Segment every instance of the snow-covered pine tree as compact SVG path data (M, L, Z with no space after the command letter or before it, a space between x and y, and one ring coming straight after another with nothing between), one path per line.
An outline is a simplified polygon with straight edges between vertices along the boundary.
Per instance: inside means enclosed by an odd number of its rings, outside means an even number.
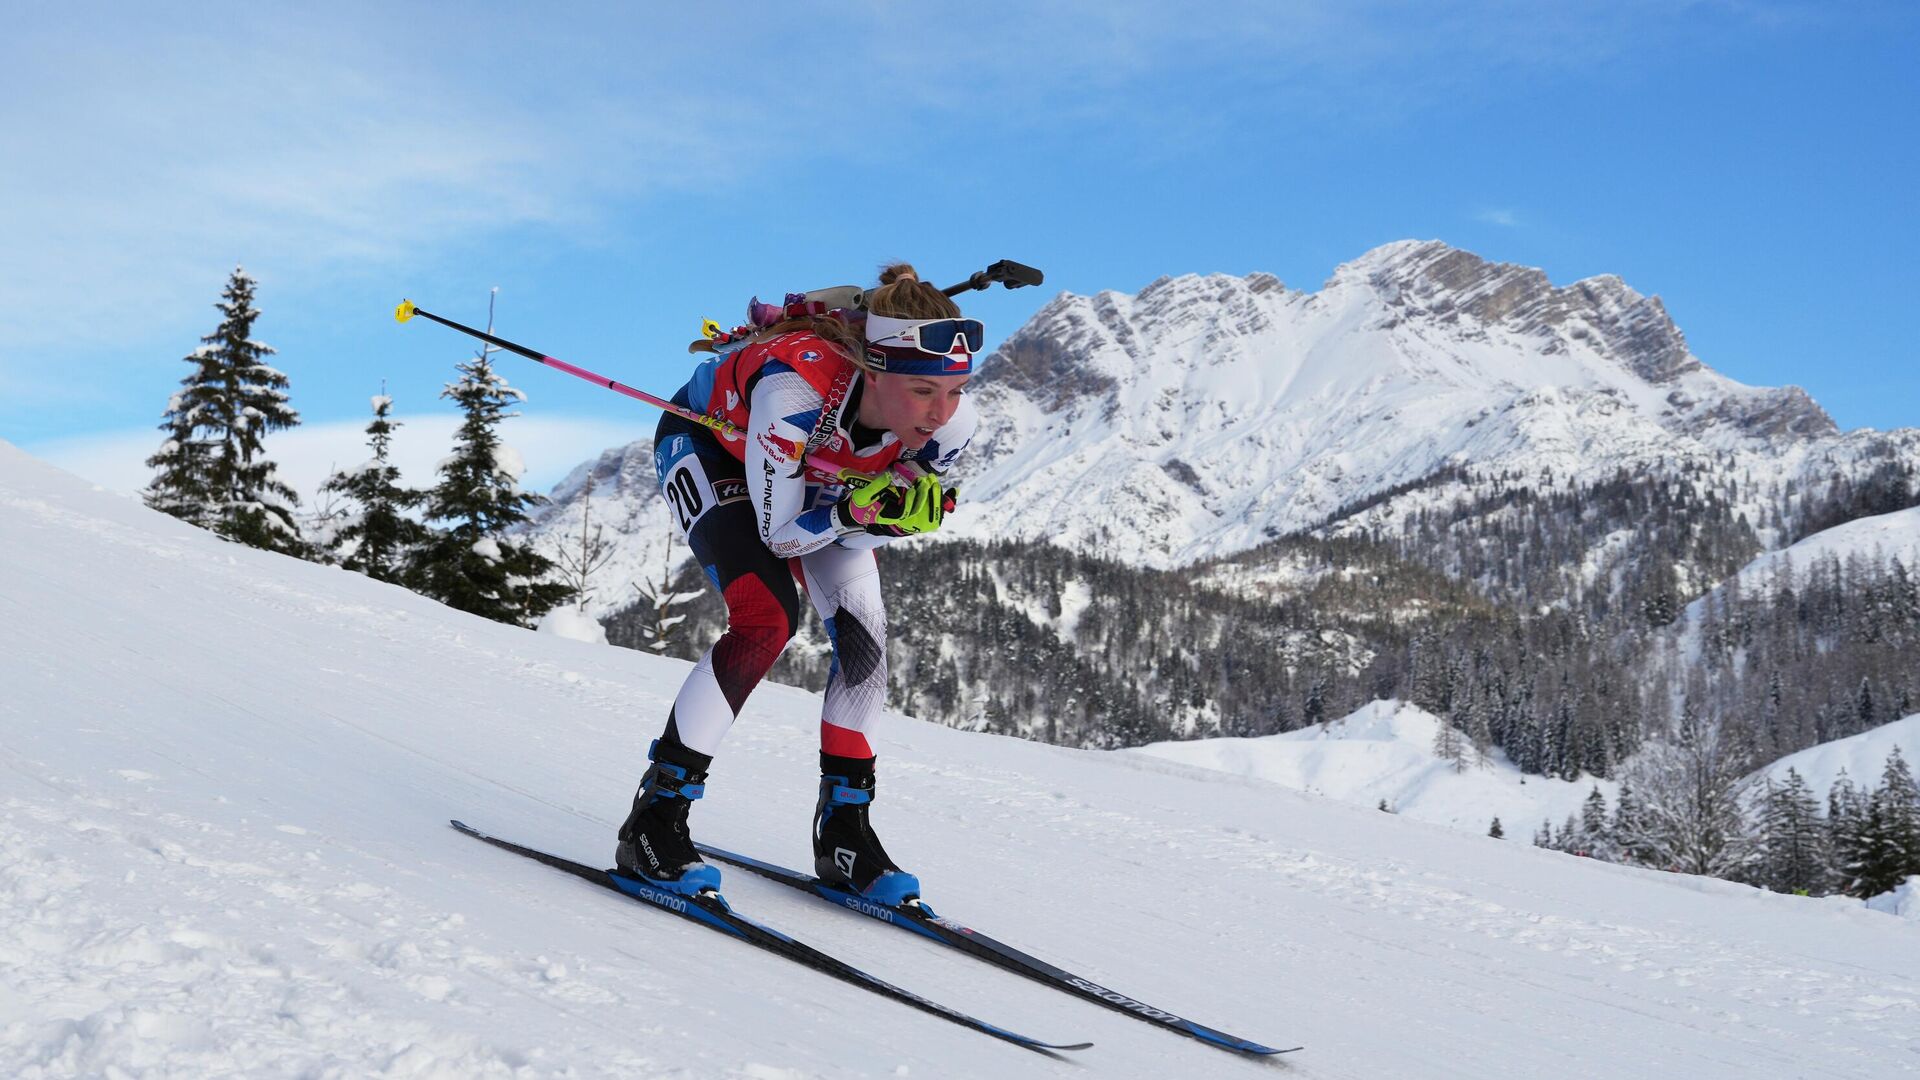
M148 505L248 545L298 555L306 551L292 512L299 497L275 475L277 466L264 456L264 434L297 426L300 416L288 405L288 376L263 362L276 351L250 335L260 313L253 305L256 280L236 266L217 305L223 321L185 360L194 367L170 401L162 426L169 438L147 463L159 471L143 495Z
M1823 893L1829 877L1826 830L1811 789L1795 768L1789 768L1786 779L1778 784L1769 783L1761 808L1760 837L1762 852L1758 873L1759 883L1770 890L1783 893Z
M525 468L516 451L500 442L496 429L501 420L517 415L507 410L526 397L493 370L484 349L456 368L462 377L446 386L442 396L452 399L466 416L456 434L455 452L439 464L439 481L427 496L424 513L428 521L445 523L445 528L418 551L407 572L416 589L452 607L506 623L530 626L567 596L566 585L549 579L554 564L529 546L507 540L507 530L528 520L527 509L545 502L540 496L523 491L517 483Z
M1605 798L1596 784L1583 802L1578 828L1577 846L1585 855L1605 861L1618 861L1618 846L1613 835Z
M1898 747L1894 748L1886 763L1881 783L1868 801L1865 822L1854 858L1846 868L1849 879L1849 894L1867 899L1895 888L1909 876L1920 873L1920 790Z
M1621 861L1644 865L1648 860L1648 854L1639 840L1644 837L1646 829L1642 807L1630 781L1623 780L1616 801L1612 831Z
M1493 817L1487 836L1497 839L1503 839L1505 835L1504 830L1501 824L1499 816Z
M400 485L400 470L389 461L392 430L401 425L390 419L392 399L384 393L372 398L374 417L366 430L373 457L351 471L336 472L323 483L322 491L342 494L356 506L345 524L332 535L332 549L343 567L389 583L404 584L411 554L432 538L432 531L405 512L421 505L426 493Z
M1868 812L1868 797L1853 781L1843 766L1829 789L1827 821L1829 856L1832 875L1829 885L1831 891L1853 894L1852 868L1860 864L1865 850Z

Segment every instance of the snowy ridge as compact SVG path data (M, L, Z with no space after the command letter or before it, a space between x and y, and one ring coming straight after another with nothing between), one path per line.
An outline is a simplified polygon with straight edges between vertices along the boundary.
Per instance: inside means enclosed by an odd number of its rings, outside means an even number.
M941 1024L459 837L444 824L455 813L532 844L602 858L686 664L492 624L348 572L234 546L0 446L0 894L0 1075L31 1080L67 1076L752 1077L1269 1075L1270 1070L1161 1033L747 877L726 879L734 903L890 980L1034 1033L1096 1040L1077 1063L1051 1061ZM948 911L1049 958L1239 1032L1308 1044L1296 1067L1326 1076L1452 1076L1466 1060L1480 1078L1894 1074L1913 1065L1920 942L1901 921L1845 903L1769 895L1731 884L1605 866L1136 754L1071 751L894 718L876 736L885 782L876 820ZM724 749L695 822L703 838L785 862L804 861L814 789L818 696L771 684L757 691Z
M1539 270L1492 263L1435 241L1386 245L1338 268L1318 293L1291 291L1269 274L1189 276L1156 281L1137 294L1060 295L986 360L977 381L982 428L967 466L977 501L947 526L954 536L1034 536L1138 563L1167 566L1243 550L1277 535L1314 526L1358 499L1453 467L1594 479L1627 469L1712 467L1780 477L1829 476L1835 464L1880 451L1889 440L1874 433L1837 435L1831 420L1801 390L1746 387L1701 365L1660 303L1608 275L1556 289ZM1041 526L1019 512L1038 499L1061 508ZM1901 435L1890 440L1903 452L1920 455L1920 441Z
M1458 770L1434 751L1442 720L1412 704L1380 699L1341 719L1281 734L1251 738L1221 738L1155 743L1132 752L1220 771L1375 809L1383 799L1395 814L1485 835L1496 816L1508 836L1524 840L1546 822L1558 829L1597 785L1612 806L1618 795L1618 782L1591 778L1571 781L1522 774L1496 747L1488 758Z
M1783 588L1796 588L1828 560L1880 568L1897 561L1911 574L1920 573L1920 506L1901 511L1857 519L1814 534L1788 547L1761 555L1711 592L1690 604L1686 612L1689 622L1697 622L1710 605L1723 600L1731 590L1750 597Z
M1920 762L1920 713L1859 734L1821 744L1778 759L1748 778L1749 788L1757 788L1766 780L1783 783L1789 770L1797 771L1824 808L1826 796L1843 769L1855 785L1869 791L1879 784L1886 761L1897 748L1909 763Z

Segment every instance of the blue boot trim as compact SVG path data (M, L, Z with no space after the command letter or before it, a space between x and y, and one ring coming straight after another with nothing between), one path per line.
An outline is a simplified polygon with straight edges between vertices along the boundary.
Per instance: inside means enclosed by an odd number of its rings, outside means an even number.
M707 890L719 891L721 881L721 874L718 868L704 863L687 870L677 880L664 880L653 878L638 870L619 872L619 876L628 876L662 890L690 897Z
M841 784L832 785L830 795L831 801L836 803L852 805L868 804L872 802L873 792ZM831 780L840 778L826 778Z
M921 885L916 875L902 871L890 871L877 878L862 894L867 900L891 906L898 906L908 899L919 896Z

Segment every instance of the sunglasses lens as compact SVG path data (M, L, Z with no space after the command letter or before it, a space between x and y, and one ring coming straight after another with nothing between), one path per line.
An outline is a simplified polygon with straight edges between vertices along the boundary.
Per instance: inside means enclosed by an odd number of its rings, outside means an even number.
M983 335L983 325L979 320L963 319L949 319L922 325L919 329L919 344L922 351L942 355L952 352L957 340L964 340L964 351L977 352Z

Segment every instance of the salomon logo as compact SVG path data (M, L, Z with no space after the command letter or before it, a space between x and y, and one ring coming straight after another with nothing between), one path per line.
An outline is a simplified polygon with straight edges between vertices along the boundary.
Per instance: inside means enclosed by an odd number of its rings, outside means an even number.
M1152 1019L1166 1021L1182 1021L1181 1017L1157 1009L1078 977L1074 977L1067 980L1069 984L1124 1009Z
M893 912L886 907L866 901L857 897L849 896L843 901L844 905L857 912L891 923L893 919Z
M685 899L661 890L649 888L641 894L646 899L657 905L682 914L687 912L687 903Z
M638 838L641 846L646 855L650 867L656 871L661 870L661 863L648 841L646 836L643 832Z
M835 866L850 882L853 877L853 869L856 858L855 852L845 848L836 848L834 855Z

